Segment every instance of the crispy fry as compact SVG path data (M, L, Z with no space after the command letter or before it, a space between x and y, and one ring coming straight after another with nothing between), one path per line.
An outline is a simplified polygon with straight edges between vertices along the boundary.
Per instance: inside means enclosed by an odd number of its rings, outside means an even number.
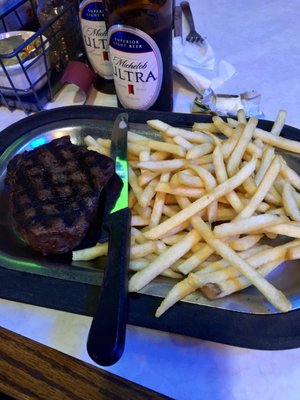
M214 229L214 235L218 238L228 237L233 235L242 234L246 234L262 230L267 227L282 223L283 221L282 217L276 215L268 214L261 214L237 220L232 221L228 223L224 223L216 226Z
M214 148L214 145L211 143L206 143L202 144L194 146L187 151L186 158L189 160L198 158L203 156L212 152Z
M280 174L284 179L289 181L296 189L300 190L300 177L298 173L288 166L285 160L281 157L280 156L281 167Z
M142 244L131 246L130 253L130 257L132 260L140 258L152 253L156 251L157 249L156 243L153 241L149 241Z
M265 143L284 150L299 154L300 152L300 143L296 141L278 136L273 135L272 133L266 131L259 128L256 128L253 136L260 139Z
M163 213L163 209L165 204L165 200L166 194L162 192L157 192L159 193L156 193L151 215L150 220L149 227L153 227L159 224L161 218ZM170 173L163 173L160 178L160 182L162 183L166 183L169 181L170 177Z
M218 133L218 129L216 127L214 123L194 123L192 129L193 131L197 131L200 132L205 131L213 133Z
M235 219L236 221L245 218L249 217L254 214L258 207L266 196L274 182L280 170L280 165L279 158L275 157L265 174L256 191L249 202L237 216Z
M239 270L243 276L249 280L270 302L273 306L285 313L291 309L291 303L282 292L275 288L271 283L266 280L258 273L246 262L240 257L227 245L214 237L213 233L202 219L195 214L191 220L193 226L201 235L208 244L216 250L216 252L229 262L233 266ZM179 204L184 207L188 207L189 200L182 198L177 200L179 200Z
M178 183L187 186L197 188L203 188L204 186L203 180L200 177L196 176L192 176L186 172L191 170L186 170L184 171L179 171L177 174L178 179Z
M213 139L208 135L202 132L196 131L190 131L183 129L179 128L169 127L165 132L167 136L173 137L177 136L181 136L186 139L193 143L201 144L202 143L213 143Z
M300 222L300 211L298 207L294 196L294 192L289 182L285 182L282 193L283 205L286 213L291 219L295 221Z
M184 186L185 185L174 187L168 183L158 183L155 190L158 192L169 193L169 194L186 196L192 198L198 198L205 194L205 190L197 188Z
M192 248L196 244L200 237L199 233L195 230L193 230L187 234L183 240L175 244L169 248L163 253L158 256L153 262L149 264L147 268L138 272L130 278L129 283L129 292L136 292L145 286L152 280L161 273L168 268Z
M284 110L279 110L279 111L273 125L271 130L271 134L276 135L274 136L279 136L284 126L286 120L287 114L288 113Z
M175 136L173 139L173 141L177 144L181 146L187 150L191 149L194 145L186 139L181 136Z
M231 176L235 174L238 170L240 164L244 154L251 140L256 126L257 126L258 120L254 118L250 118L241 135L238 142L231 155L228 161L227 166L227 171L229 176Z
M148 184L152 179L154 179L160 175L160 172L154 172L146 170L147 171L143 171L137 178L137 181L139 186L144 186Z
M139 162L137 163L137 167L144 169L155 171L164 172L168 172L175 171L183 167L186 163L186 161L181 159L171 159L173 160L152 161Z
M227 296L235 292L243 289L251 285L251 282L247 278L242 276L239 276L232 279L217 283L209 283L201 287L201 291L207 298L212 300L215 299ZM264 265L259 271L260 276L263 277L270 273L272 271L285 260L279 259ZM289 309L288 304L285 308Z
M139 203L142 207L146 207L150 202L155 195L156 191L156 186L158 185L159 181L158 179L153 179L144 189L141 195L140 196Z
M186 275L187 274L195 269L195 268L206 260L215 252L214 249L209 246L209 245L206 244L202 246L202 248L195 253L190 257L180 264L177 269L182 273Z
M219 185L209 193L197 200L188 207L178 213L172 217L168 220L153 228L144 234L149 239L157 239L162 236L167 232L206 207L214 201L230 192L243 183L246 178L251 175L255 168L256 159L255 159L245 165L240 171L226 182Z
M197 285L188 277L187 278L179 282L175 285L173 287L168 294L164 300L162 301L155 314L156 317L160 317L163 313L177 302L183 298L184 298L189 294L193 292L197 289Z
M87 261L92 260L99 257L107 255L108 249L108 243L101 243L103 244L98 244L95 246L89 248L78 250L73 251L72 254L72 260L75 261Z
M275 150L275 149L267 145L263 151L261 162L258 170L255 177L255 181L256 185L259 185L270 165L274 156Z
M286 259L289 260L293 260L300 259L300 245L297 246L289 248L286 253Z
M236 251L242 251L251 248L257 243L259 242L259 240L264 236L261 234L253 234L251 235L247 235L242 237L238 239L232 240L229 243L230 247Z

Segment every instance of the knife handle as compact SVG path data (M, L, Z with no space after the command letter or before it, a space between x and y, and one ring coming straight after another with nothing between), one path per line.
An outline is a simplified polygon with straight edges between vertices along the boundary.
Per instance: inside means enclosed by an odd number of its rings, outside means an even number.
M130 225L131 213L129 208L125 208L107 216L104 223L104 228L108 230L109 236L108 257L99 301L91 326L87 342L87 350L91 358L97 363L104 366L108 366L113 364L118 361L122 354L124 349L128 308L127 306L128 302L127 296L128 290L128 272L130 249Z

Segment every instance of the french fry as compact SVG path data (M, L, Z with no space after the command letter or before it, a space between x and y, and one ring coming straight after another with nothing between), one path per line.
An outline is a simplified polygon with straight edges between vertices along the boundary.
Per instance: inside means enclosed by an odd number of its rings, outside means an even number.
M128 153L139 157L142 152L147 151L147 147L145 145L141 144L145 142L134 143L128 142L128 147L127 145L128 151Z
M194 131L192 132L184 129L178 128L170 127L165 131L164 131L166 135L170 137L181 136L186 139L193 143L199 144L204 143L213 143L213 139L208 135L202 132L198 131Z
M167 152L160 151L156 151L151 154L150 159L152 161L160 161L168 159L169 155L169 153Z
M150 159L150 149L146 148L146 149L140 152L139 157L139 161L149 161Z
M221 238L228 237L233 235L242 234L246 234L251 233L262 230L267 227L282 223L283 221L282 217L276 215L268 214L260 214L237 220L235 219L230 222L217 225L214 229L214 234L217 238Z
M158 172L146 171L148 170L144 171L137 177L137 181L138 185L142 187L143 186L147 185L150 181L154 179L160 175L160 172Z
M147 123L150 127L156 130L162 132L164 132L171 126L159 120L148 120Z
M92 247L84 249L76 250L72 252L72 260L75 261L89 261L99 257L107 255L108 249L108 243L103 243Z
M163 209L165 204L165 200L166 194L162 192L157 192L159 193L156 193L151 215L150 220L149 227L153 227L159 224L160 221L163 213ZM160 182L162 183L166 183L169 181L170 177L170 173L163 173L160 178Z
M149 241L142 244L131 246L130 253L130 259L132 260L141 258L156 251L157 249L156 243L153 241Z
M138 202L141 204L141 200L140 200L143 193L143 188L139 185L137 177L135 173L131 167L129 165L128 168L128 177L130 186L136 197Z
M106 156L110 156L110 150L104 147L97 145L95 146L88 146L87 149L93 151L95 151L101 154Z
M192 198L198 198L202 196L207 192L203 189L192 187L188 187L184 185L175 187L172 187L172 185L168 183L162 183L162 182L157 184L155 190L158 192L169 193L169 194L186 196Z
M143 215L146 219L150 218L152 211L151 207L147 206L142 206L138 203L137 203L133 206L132 210L134 214L135 212L138 215Z
M187 150L191 149L193 146L193 144L186 139L181 136L175 136L173 139L173 141L177 144L181 146Z
M146 218L138 215L132 215L131 218L131 225L132 227L137 226L147 226L149 224L150 220L150 218Z
M139 204L143 207L145 207L148 205L155 195L156 191L156 188L159 183L159 180L157 179L153 179L153 180L149 182L149 183L144 189L138 200Z
M111 141L110 139L98 138L97 137L96 141L100 146L105 147L109 149L110 149L111 145Z
M239 123L246 124L247 122L247 121L244 109L239 109L237 112L237 119Z
M258 170L255 176L255 182L257 186L258 186L269 167L271 163L274 156L275 150L274 148L269 146L265 146L265 148L263 151L261 162Z
M203 188L204 186L203 180L200 177L191 175L186 172L187 170L183 171L179 171L177 174L178 179L178 183L187 186L197 188Z
M186 253L196 244L200 237L199 233L195 230L193 230L187 234L183 240L175 244L169 248L163 253L158 256L153 262L149 264L147 268L138 272L131 277L129 281L129 287L128 285L129 292L136 292L145 286L152 280L161 273L168 268L179 259Z
M177 268L181 273L186 275L190 272L192 271L206 260L215 252L214 249L209 246L209 245L205 244L204 246L190 257L181 263Z
M209 274L213 272L219 271L223 269L228 269L226 268L230 267L230 263L226 260L222 258L220 260L207 262L205 266L203 262L203 265L199 268L195 269L196 273L201 275L204 274ZM252 263L253 261L251 257L255 255L258 255L262 253L266 250L270 249L270 246L266 245L258 245L253 247L246 250L241 251L237 254L242 258L247 259L248 262ZM273 259L276 258L277 257L273 257ZM231 243L229 240L229 244ZM285 249L284 252L286 251Z
M300 212L295 199L292 187L289 182L285 182L282 193L283 205L286 213L291 219L295 221L300 222Z
M256 128L254 134L253 134L255 138L259 138L260 139L265 143L284 150L299 154L300 152L300 143L293 140L274 135L271 133L259 128Z
M300 190L300 177L298 173L288 166L285 160L281 157L280 156L281 167L280 174L284 179L289 181L296 189Z
M98 144L96 140L96 139L89 135L88 135L84 137L84 143L87 147L91 146L96 147L98 146Z
M269 233L281 235L286 235L284 236L300 239L300 224L290 221L292 222L282 223L274 226L263 228L263 232L267 234Z
M293 247L292 247L287 250L286 255L286 259L289 260L293 260L300 259L300 245L297 246Z
M193 226L201 235L208 244L215 249L216 252L229 262L233 266L239 270L243 276L251 282L270 302L274 307L283 312L288 312L291 308L291 303L282 292L274 287L271 283L266 280L258 273L246 262L240 257L227 245L214 237L213 233L202 219L198 215L194 215L191 221ZM179 198L179 204L184 207L188 207L188 199Z
M244 154L252 138L253 134L258 122L258 120L254 118L250 118L241 135L238 142L231 155L227 163L227 171L229 176L233 176L238 170L240 164Z
M128 130L128 141L131 142L138 142L147 140L147 137L141 134L139 134L130 130Z
M186 161L181 159L171 159L173 160L152 161L139 162L137 163L137 167L148 170L157 171L162 172L160 173L175 171L183 167L186 163Z
M218 133L218 129L216 127L214 123L194 123L192 129L193 131L197 131L200 132L205 131L213 133Z
M179 282L175 285L173 287L168 294L164 300L162 301L155 314L156 317L160 317L160 316L177 302L196 290L197 289L197 285L188 277L187 278Z
M185 157L186 151L182 146L175 144L167 143L154 140L149 140L145 142L140 142L145 146L149 146L147 147L151 150L155 150L169 153L181 157Z
M201 287L201 291L204 293L207 298L212 300L224 297L229 295L235 292L246 288L252 284L245 276L239 276L232 279L217 283L209 283ZM285 260L280 259L269 263L265 265L259 271L260 276L263 277L270 273L272 271ZM285 307L288 309L290 307ZM194 284L196 285L196 281Z
M211 143L206 143L202 144L194 146L187 151L186 158L189 160L198 158L203 156L212 152L214 148L214 145Z
M213 153L213 162L215 167L216 175L217 180L219 184L227 181L228 177L223 157L223 154L221 149L220 146L216 146ZM226 198L231 205L234 209L235 211L239 212L243 209L243 204L237 194L233 191L226 195Z
M243 209L235 218L236 221L245 218L252 216L258 207L266 196L273 184L280 170L280 164L279 160L276 156L267 170L257 189L248 203Z
M129 270L135 272L145 268L149 265L149 261L147 259L143 258L139 259L133 260L130 260L129 266Z
M242 184L246 178L252 174L255 168L256 159L254 159L248 163L235 175L229 179L225 182L219 185L209 193L203 196L199 199L194 202L188 207L182 210L172 217L166 221L151 229L144 234L149 239L158 239L173 228L191 217L216 200L220 197L225 195L233 190L238 186Z
M287 114L288 113L284 110L279 110L279 111L273 125L271 129L271 134L276 135L274 136L279 136L284 126L286 120Z
M162 239L163 242L168 245L172 245L178 242L184 238L185 234L183 232L182 234L178 234L170 235Z
M242 251L251 248L260 241L260 240L263 236L263 234L254 234L250 235L247 235L242 237L238 239L232 240L229 243L230 247L236 251Z

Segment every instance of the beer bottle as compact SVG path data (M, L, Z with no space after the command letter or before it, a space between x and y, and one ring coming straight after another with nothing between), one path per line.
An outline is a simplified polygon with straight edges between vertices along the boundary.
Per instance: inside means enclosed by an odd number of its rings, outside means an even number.
M125 108L145 110L149 109L167 111L171 111L173 106L172 48L172 0L105 0L105 11L108 30L108 39L109 49L113 70L115 86L119 105Z
M80 21L84 45L85 47L87 56L92 68L97 75L94 85L97 90L110 94L115 93L112 70L112 66L109 58L107 38L107 32L104 14L104 5L103 0L83 0L79 8Z

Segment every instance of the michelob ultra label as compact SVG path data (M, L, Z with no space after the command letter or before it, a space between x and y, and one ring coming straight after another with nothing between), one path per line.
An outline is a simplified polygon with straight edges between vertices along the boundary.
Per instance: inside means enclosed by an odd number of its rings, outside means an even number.
M80 10L80 20L84 44L88 58L92 67L97 74L106 79L113 79L112 66L109 58L108 45L107 32L104 15L104 2L95 0L84 2Z
M114 81L117 95L121 105L125 108L143 109L144 110L148 109L154 104L158 97L161 89L163 73L163 65L160 51L154 40L146 33L138 29L124 25L113 25L108 32L108 38L110 58L113 68Z

